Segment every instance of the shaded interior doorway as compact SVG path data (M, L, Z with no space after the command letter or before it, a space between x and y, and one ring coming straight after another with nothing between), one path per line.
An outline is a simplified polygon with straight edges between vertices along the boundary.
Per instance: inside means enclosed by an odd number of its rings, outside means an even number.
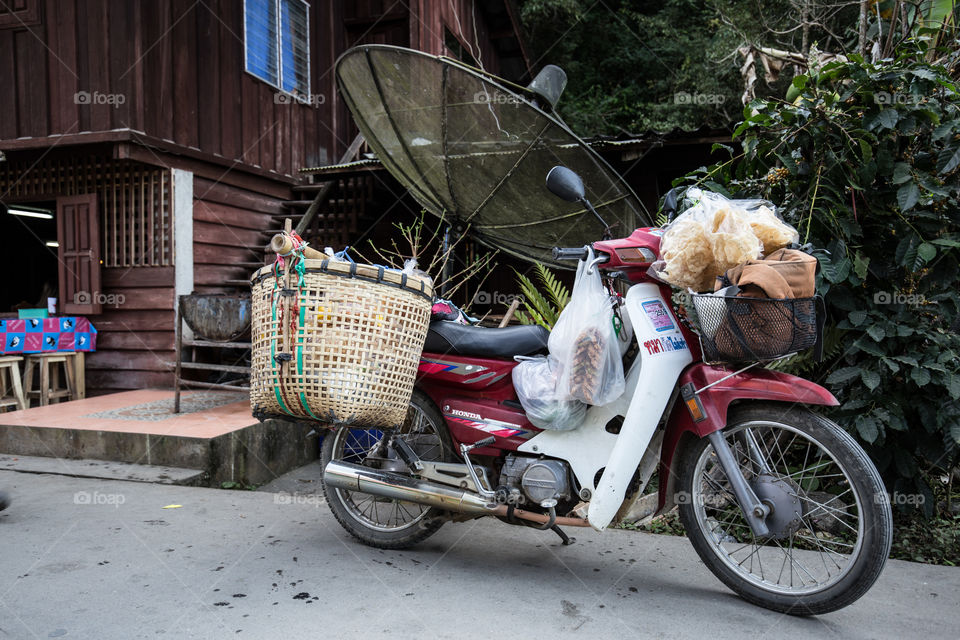
M58 241L55 201L0 204L0 254L4 266L3 285L0 289L0 313L16 312L17 308L47 308L47 297L58 297Z

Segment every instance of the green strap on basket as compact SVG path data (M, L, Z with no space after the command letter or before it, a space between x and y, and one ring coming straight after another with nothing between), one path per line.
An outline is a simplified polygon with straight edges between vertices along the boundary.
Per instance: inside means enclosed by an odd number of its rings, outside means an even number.
M274 289L272 293L271 300L272 321L276 326L277 316L277 304L278 278L274 280ZM276 399L281 409L290 416L297 417L287 407L282 398L279 386L276 382L273 386ZM271 342L271 362L276 364L276 348L277 332L274 330ZM279 375L283 375L281 371L275 380L279 380ZM282 365L279 366L282 369Z
M303 353L302 342L304 334L305 314L306 309L305 304L305 298L300 298L301 285L298 289L298 299L300 299L298 319L297 336L297 369L298 375L303 376ZM320 419L310 410L304 393L301 389L299 393L300 402L305 411L314 419L320 421ZM300 274L300 282L302 286L303 273L302 261L300 261L300 268L298 271Z
M298 278L298 283L297 285L298 293L302 290L304 285L305 269L303 254L302 249L297 254L291 265L291 266L297 274ZM301 313L301 320L303 319Z
M304 285L305 267L301 249L299 252L295 251L288 268L292 268L297 275L297 291L299 311L297 319L297 338L295 348L297 352L297 374L303 376L303 351L302 344L304 333L306 302L301 293ZM274 383L274 393L280 407L287 414L294 417L299 417L289 410L283 400L279 385ZM302 407L313 419L321 421L309 408L304 392L301 390L297 395ZM279 275L274 282L274 289L272 299L272 319L276 324L276 305ZM276 332L271 342L271 357L275 363Z

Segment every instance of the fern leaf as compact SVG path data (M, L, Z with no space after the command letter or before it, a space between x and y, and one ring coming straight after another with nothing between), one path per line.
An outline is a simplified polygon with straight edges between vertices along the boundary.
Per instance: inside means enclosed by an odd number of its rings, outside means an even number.
M536 324L540 325L549 330L552 330L552 324L548 324L544 319L541 314L538 313L536 309L528 306L527 311Z
M524 307L528 314L539 324L551 330L553 324L556 320L557 312L548 299L539 291L530 278L514 270L523 296Z
M553 272L543 265L538 263L536 266L537 274L546 291L546 295L558 312L562 310L568 304L570 297L570 292L557 278Z

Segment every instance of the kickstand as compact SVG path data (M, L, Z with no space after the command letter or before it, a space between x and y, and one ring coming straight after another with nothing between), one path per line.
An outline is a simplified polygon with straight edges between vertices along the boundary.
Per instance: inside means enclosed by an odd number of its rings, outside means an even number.
M564 546L568 546L573 544L576 542L576 538L572 538L567 535L558 525L553 525L550 529L556 533L561 539Z

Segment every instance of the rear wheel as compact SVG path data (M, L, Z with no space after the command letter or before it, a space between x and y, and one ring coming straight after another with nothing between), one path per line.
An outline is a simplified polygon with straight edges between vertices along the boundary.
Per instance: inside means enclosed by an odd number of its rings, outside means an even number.
M353 536L364 543L378 548L397 549L410 547L425 539L437 531L443 522L437 509L405 501L375 496L365 493L324 486L324 494L333 514L341 525ZM395 432L395 436L404 439L423 461L451 461L455 459L450 438L442 417L433 402L419 390L415 390L404 424ZM342 427L329 434L324 440L322 451L322 463L325 467L332 459L362 465L372 453L376 453L384 436L384 431L353 429Z
M772 535L757 539L744 519L724 471L709 440L702 439L687 447L681 462L679 510L687 535L703 561L720 580L747 600L773 610L799 615L822 614L845 607L863 595L879 577L892 543L892 512L877 470L859 445L835 424L804 409L772 404L757 404L732 409L724 435L746 480L761 500L774 508L767 520Z

